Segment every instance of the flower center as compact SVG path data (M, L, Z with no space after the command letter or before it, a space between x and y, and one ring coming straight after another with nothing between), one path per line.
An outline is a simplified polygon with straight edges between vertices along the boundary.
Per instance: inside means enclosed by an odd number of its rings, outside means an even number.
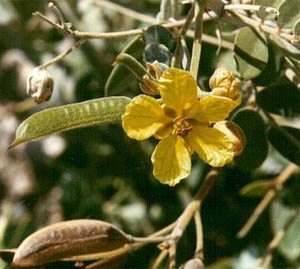
M188 119L182 116L180 117L178 117L173 120L173 125L174 131L176 135L185 136L189 133L188 132L192 130L192 126L189 122Z

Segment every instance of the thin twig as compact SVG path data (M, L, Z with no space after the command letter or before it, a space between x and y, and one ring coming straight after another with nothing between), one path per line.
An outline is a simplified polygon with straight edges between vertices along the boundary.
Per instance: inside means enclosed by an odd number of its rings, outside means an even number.
M229 4L224 6L224 10L237 10L254 11L258 11L262 8L261 7L260 5L244 4ZM274 8L270 7L266 7L266 12L271 12L273 11L278 13L278 10Z
M86 39L82 39L78 41L77 41L73 46L69 48L65 51L62 53L56 56L56 57L41 65L38 67L42 70L45 69L51 65L59 61L69 54L74 50L86 42Z
M243 238L250 230L256 222L259 217L264 211L266 208L275 197L280 189L281 189L283 184L298 170L298 166L294 165L296 164L291 163L281 172L279 176L278 176L274 179L275 185L275 187L270 188L265 195L253 212L252 214L246 223L242 228L237 234L238 239L239 238Z
M194 197L192 201L188 204L183 213L179 217L168 241L161 244L162 246L167 248L170 245L178 242L187 226L190 222L194 215L196 211L198 211L200 207L202 202L210 191L214 184L219 174L219 168L212 168L210 172L207 175L200 189Z
M123 38L135 35L143 34L144 29L136 29L124 31L116 32L101 33L73 31L62 26L51 20L39 12L34 12L33 15L36 16L45 21L57 29L65 33L81 39L108 39ZM202 36L203 42L205 42L213 45L218 46L218 41L215 37L204 34ZM163 23L162 25L167 28L175 28L181 26L185 24L186 20L179 20L179 21L167 23ZM233 44L227 41L223 41L222 46L223 48L233 50ZM147 16L147 23L152 24L156 24L156 19L146 15L142 17ZM188 29L187 36L192 37L194 36L194 31ZM203 18L210 19L208 16Z
M262 268L267 268L270 264L272 260L273 255L273 251L277 248L284 237L291 226L295 221L299 215L300 211L300 207L298 207L289 218L286 222L283 228L282 228L278 231L270 242L267 247L267 250L265 254L260 260L261 260L261 265L264 267Z
M151 265L151 269L157 269L159 266L167 256L168 254L168 250L165 250L161 251L157 258L155 260L152 266Z
M196 242L196 247L194 257L197 258L198 258L203 261L204 256L203 239L203 230L201 218L199 209L197 212L196 210L194 217L196 232L197 241Z
M175 269L176 267L176 244L172 244L169 249L169 260L168 269Z
M291 34L285 33L278 28L275 28L267 26L246 16L234 11L230 10L228 10L229 13L238 18L243 22L253 28L258 29L268 34L273 34L278 35L283 38L291 42L293 41L295 37Z

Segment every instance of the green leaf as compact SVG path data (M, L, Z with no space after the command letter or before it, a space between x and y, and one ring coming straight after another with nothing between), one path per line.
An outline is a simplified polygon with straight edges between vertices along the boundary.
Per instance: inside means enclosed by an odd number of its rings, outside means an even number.
M239 72L241 77L247 79L251 79L259 75L263 71L267 64L268 60L268 49L266 41L259 35L256 31L249 27L243 27L235 37L234 56L238 72Z
M283 116L290 117L300 116L300 90L292 83L288 82L284 84L278 84L268 87L261 91L257 93L256 98L256 102L260 107L269 112Z
M246 145L244 150L241 155L235 158L235 162L242 170L249 171L261 165L266 158L268 153L268 147L264 123L262 118L257 112L250 108L245 107L239 110L233 115L232 120L240 126L243 131L245 135L246 141Z
M125 110L126 105L130 102L130 99L126 97L107 97L74 104L66 105L58 107L46 109L40 112L34 114L25 120L16 130L16 138L11 147L15 146L22 143L38 139L51 134L77 128L85 127L102 123L114 122L120 120Z
M280 75L284 61L283 57L280 53L276 53L277 51L272 47L274 46L269 45L268 48L269 56L267 64L265 68L261 73L261 74L253 79L253 81L256 85L261 86L267 86L271 84L274 84L275 81L280 79Z
M144 52L144 61L147 62L153 63L155 61L166 64L166 65L170 65L171 61L171 54L167 47L163 45L159 44L152 43L152 44L147 45Z
M279 151L282 155L290 161L298 165L300 165L300 129L292 128L294 127L280 126L271 126L268 131L268 136L269 140L275 149Z
M258 5L271 7L278 8L280 5L284 0L255 0L255 5Z
M105 86L105 96L112 95L116 95L125 92L129 88L134 88L139 89L138 85L138 81L136 80L134 76L124 65L119 64L114 67L107 80ZM124 48L121 53L126 53L132 56L138 60L138 61L142 60L142 57L144 49L144 44L141 40L140 36L137 36L130 41Z
M300 35L300 19L294 24L293 28L293 32L296 37L296 42L299 42L300 40L299 41Z
M271 181L269 180L259 180L252 182L243 187L240 191L240 195L247 197L259 197L263 196L270 187L271 183Z
M280 243L278 249L281 254L292 261L297 260L300 256L300 235L299 231L300 223L300 216L298 213L296 217L290 226ZM273 233L275 234L287 224L291 219L295 213L294 209L286 206L279 202L279 200L275 200L271 206L271 214Z
M280 28L292 28L297 21L298 20L300 19L300 9L299 0L286 0L282 2L279 7L279 14L277 22Z
M154 25L149 27L145 30L145 31L143 35L143 40L145 43L147 45L155 43L156 44L161 44L165 46L169 49L175 48L174 47L175 43L174 42L171 32L166 28L160 25Z
M287 56L291 57L295 59L300 59L300 50L295 46L286 40L282 38L277 35L273 34L272 33L269 37L273 44L278 48L279 48L282 53L283 54Z

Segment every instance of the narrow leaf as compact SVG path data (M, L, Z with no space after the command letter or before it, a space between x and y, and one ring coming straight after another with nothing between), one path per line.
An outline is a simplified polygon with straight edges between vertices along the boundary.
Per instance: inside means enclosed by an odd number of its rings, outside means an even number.
M114 122L120 120L125 110L126 105L130 102L130 99L126 97L107 97L74 104L66 105L58 107L46 109L31 116L24 121L16 130L16 138L10 147L10 148L24 142L35 140L54 133L70 130L71 129L85 127L102 123Z
M252 182L243 187L240 191L240 195L244 196L245 197L259 197L263 196L270 187L271 185L271 181L269 180L258 180L253 182Z

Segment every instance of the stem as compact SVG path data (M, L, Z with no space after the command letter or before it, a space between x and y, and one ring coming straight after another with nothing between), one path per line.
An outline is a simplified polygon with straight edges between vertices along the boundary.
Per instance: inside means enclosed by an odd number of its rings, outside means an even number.
M292 41L294 40L294 35L286 33L285 33L278 28L273 28L265 25L260 22L254 20L248 17L236 12L229 10L228 12L234 16L238 18L243 22L248 25L256 29L259 29L264 32L269 34L273 34L278 35L283 38L291 42Z
M196 230L196 234L197 238L196 245L195 253L194 257L197 258L198 258L203 261L204 256L203 249L204 251L203 244L203 230L201 218L199 210L195 212L194 218Z
M39 66L40 71L41 70L45 69L51 65L59 61L69 54L74 50L86 42L86 39L82 39L78 41L71 47L64 52L60 54L54 58L47 62Z
M151 269L157 269L159 266L161 264L168 254L168 250L164 250L162 251L161 251L159 255L156 259L151 267Z
M274 179L275 184L275 188L273 187L267 191L267 192L261 201L255 209L250 217L246 223L242 228L237 234L237 238L242 238L247 235L247 234L256 222L259 217L264 211L266 208L275 197L280 189L281 189L283 184L298 170L298 166L294 165L296 164L290 163L280 174L280 175L275 178Z
M197 0L195 8L196 8L195 23L195 32L193 46L191 63L190 72L196 81L199 67L201 52L202 33L203 31L203 16L205 4L205 0Z
M300 211L300 208L298 207L293 214L292 214L284 225L284 227L279 230L275 235L268 245L266 254L262 257L261 266L262 264L263 268L267 268L270 264L272 260L273 255L273 251L277 248L289 229L294 222L295 224L295 221L299 215Z
M179 0L171 0L171 8L172 18L177 19L178 19L179 15Z

